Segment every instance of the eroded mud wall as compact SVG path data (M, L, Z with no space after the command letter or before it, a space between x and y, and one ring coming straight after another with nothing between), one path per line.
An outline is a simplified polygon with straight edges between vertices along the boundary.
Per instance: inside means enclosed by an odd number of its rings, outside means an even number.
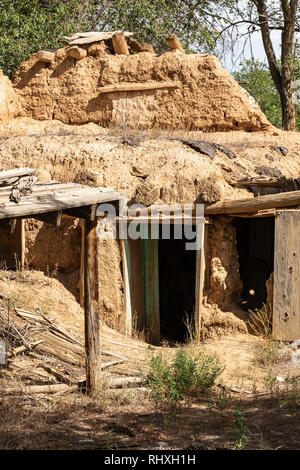
M218 59L214 56L168 52L160 56L145 52L127 56L121 55L111 55L102 50L96 51L87 49L88 55L80 61L68 56L63 47L55 52L54 61L49 64L38 62L35 55L21 65L14 76L14 88L20 99L22 106L21 115L41 120L51 120L56 119L69 124L81 124L93 122L106 126L118 126L136 128L200 129L208 131L242 130L251 131L265 130L272 127L260 109L227 71L223 69ZM161 82L179 85L177 88L169 88L138 91L115 91L101 94L101 88L123 84L157 84Z
M239 267L238 254L236 244L236 237L235 228L230 217L222 216L211 218L212 223L208 225L208 266L209 272L207 298L208 302L217 304L222 309L227 309L234 303L239 302L242 289L242 283L239 272Z

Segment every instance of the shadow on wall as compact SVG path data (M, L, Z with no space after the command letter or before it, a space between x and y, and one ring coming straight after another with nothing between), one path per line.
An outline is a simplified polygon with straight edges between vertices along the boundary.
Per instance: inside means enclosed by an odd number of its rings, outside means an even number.
M22 78L21 79L16 86L16 88L21 89L22 89L27 86L34 77L37 74L43 69L48 67L47 63L41 62L36 62L32 67L22 74Z
M78 287L80 264L81 252L81 230L78 219L62 219L61 227L57 228L49 224L37 221L34 219L27 219L26 224L26 262L28 267L38 270L44 271L49 277L58 279L78 300L79 296Z

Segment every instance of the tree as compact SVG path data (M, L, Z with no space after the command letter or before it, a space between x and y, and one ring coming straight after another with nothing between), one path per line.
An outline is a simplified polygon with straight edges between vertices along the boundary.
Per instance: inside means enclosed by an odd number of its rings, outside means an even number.
M280 98L271 75L269 68L267 64L254 59L243 61L240 65L239 70L233 73L234 77L241 85L244 88L254 97L270 122L277 127L281 127L281 105ZM300 109L296 107L296 126L297 130L300 130ZM298 58L294 64L294 70L299 70L300 66L300 62Z
M282 112L282 125L285 130L296 130L296 122L295 109L293 101L294 61L295 53L295 33L300 31L299 18L299 0L249 0L246 2L241 0L237 0L231 4L231 8L224 8L222 14L218 18L220 26L224 26L218 31L221 37L229 33L233 42L237 39L244 38L251 41L251 37L255 32L260 31L272 79L279 94ZM281 58L277 59L271 33L273 30L281 31Z
M162 52L168 49L165 39L170 33L176 32L187 52L195 52L213 50L216 37L213 16L214 4L208 0L139 0L139 2L134 2L131 0L107 0L101 1L97 0L93 2L94 4L94 13L93 25L94 29L105 30L116 30L121 29L136 32L135 37L142 42L148 42L152 44L157 52Z
M207 0L141 0L137 2L129 0L0 0L0 67L11 77L19 63L25 60L33 53L40 49L54 50L61 46L60 41L63 35L81 31L87 31L129 30L135 32L138 40L152 43L158 52L162 52L168 49L164 39L172 32L177 32L187 52L191 51L212 50L214 45L213 25L211 3Z
M0 67L10 78L20 62L24 61L33 53L40 49L44 49L53 50L61 47L60 39L62 35L66 35L79 30L84 30L89 28L89 14L91 14L91 2L87 0L13 0L0 0Z

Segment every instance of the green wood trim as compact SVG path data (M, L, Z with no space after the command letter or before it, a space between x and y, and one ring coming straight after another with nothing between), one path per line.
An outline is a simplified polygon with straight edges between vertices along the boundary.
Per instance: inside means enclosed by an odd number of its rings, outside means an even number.
M143 258L144 262L144 287L145 309L145 324L146 328L149 332L149 339L152 344L160 344L160 321L159 298L159 272L158 249L158 240L146 239L148 240L143 240L143 250L144 254Z

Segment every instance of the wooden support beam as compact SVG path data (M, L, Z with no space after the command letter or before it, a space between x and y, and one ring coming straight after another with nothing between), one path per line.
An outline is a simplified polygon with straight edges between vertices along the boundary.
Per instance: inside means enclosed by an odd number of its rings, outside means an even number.
M129 51L126 39L123 32L117 32L113 34L112 38L112 42L115 54L122 55L129 55Z
M9 233L9 234L13 234L15 230L16 226L17 219L15 218L11 218L9 219L5 219L0 221L0 229L5 231Z
M300 190L295 191L286 192L244 199L236 200L224 200L205 206L204 212L208 215L219 214L250 213L258 212L260 210L289 207L295 206L300 204Z
M143 91L168 88L170 89L179 88L180 84L177 82L157 82L153 83L136 83L120 84L105 86L98 89L99 94L106 93L122 92L135 91Z
M101 352L100 345L100 322L99 313L96 308L97 290L98 271L97 267L98 253L97 246L96 221L85 220L85 248L84 259L85 263L84 268L84 303L85 325L85 343L86 363L87 385L87 394L94 396L99 392L100 385L101 367L100 356Z
M170 48L170 49L174 50L178 50L183 53L185 53L185 52L178 38L175 34L171 34L166 40L167 43Z
M74 217L87 220L94 221L96 217L96 214L97 204L93 204L93 205L79 207L77 208L68 209L63 211L64 214Z
M79 287L80 303L81 307L84 307L84 272L85 252L85 221L81 219L80 223L81 231L81 251L80 272Z
M51 52L40 50L35 55L35 59L36 57L37 61L48 63L52 63L53 62L55 58L55 54Z
M69 191L57 191L47 194L32 194L29 196L24 196L18 204L17 203L4 201L0 196L0 219L19 217L32 217L37 214L59 210L65 210L82 207L87 207L96 204L101 204L107 202L117 202L120 198L120 194L113 191L102 191L97 188L84 188L72 189ZM1 204L3 200L3 205Z
M25 267L25 262L26 244L25 223L25 220L23 219L21 219L20 224L20 259L21 269L23 270Z
M57 211L53 212L46 213L40 214L38 214L34 216L34 219L50 224L56 227L60 227L61 223L62 215L62 211Z
M130 251L129 244L128 240L122 240L121 238L120 242L122 265L123 276L124 290L125 316L126 314L125 321L125 334L131 337L132 333L132 309L131 305L130 282Z
M87 52L86 50L75 45L66 49L66 51L67 55L78 60L85 58L87 56Z
M241 186L252 186L271 187L281 187L283 183L275 179L271 179L261 178L262 179L256 178L249 178L247 179L231 181L233 180L226 180L226 182L232 186L238 187Z
M201 330L202 310L204 294L205 277L206 269L206 255L208 240L208 231L204 224L199 226L198 229L199 232L197 236L201 237L201 231L205 231L202 234L203 240L203 244L200 249L196 251L196 275L195 298L195 331L198 338L200 339Z

